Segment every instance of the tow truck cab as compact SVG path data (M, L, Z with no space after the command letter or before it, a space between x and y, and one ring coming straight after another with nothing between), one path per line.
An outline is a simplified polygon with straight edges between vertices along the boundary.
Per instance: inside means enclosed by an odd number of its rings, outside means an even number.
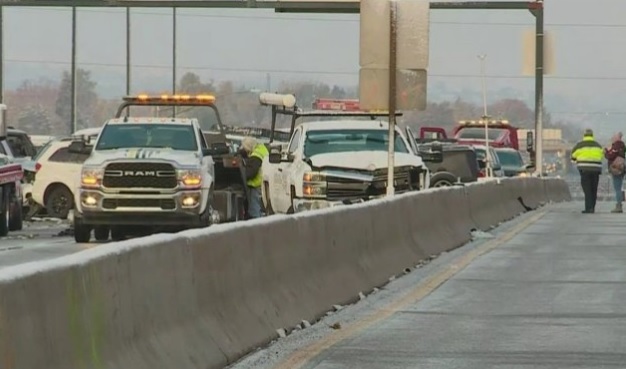
M161 231L172 228L177 230L239 220L245 218L246 188L238 163L239 159L227 146L218 111L214 104L215 97L210 95L192 95L156 96L139 95L135 97L125 97L114 118L106 122L92 148L81 140L70 144L70 152L85 152L91 154L83 165L79 190L76 195L77 206L74 218L76 242L88 242L93 229L97 240L106 240L110 231L112 239L121 239L136 229ZM186 107L209 107L218 121L218 132L204 132L198 118L176 117L175 108ZM123 112L132 106L136 106L135 111L145 107L173 107L171 117L138 116Z
M510 125L508 120L482 120L461 121L453 128L451 138L455 139L457 143L469 145L485 145L485 125L488 125L488 133L489 145L493 147L508 147L520 150L517 134L518 128ZM449 139L445 129L438 127L422 127L420 130L420 138L424 139L428 138Z

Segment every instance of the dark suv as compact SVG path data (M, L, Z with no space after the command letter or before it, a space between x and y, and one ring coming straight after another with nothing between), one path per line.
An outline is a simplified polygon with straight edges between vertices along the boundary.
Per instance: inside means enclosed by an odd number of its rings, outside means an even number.
M26 132L17 129L9 128L7 132L6 142L4 139L0 144L0 154L4 154L14 159L18 162L22 160L31 158L35 156L37 151L31 140Z
M476 154L473 148L467 145L460 145L449 142L438 142L442 147L443 161L439 163L429 162L424 162L431 172L430 187L438 187L451 186L457 183L467 183L476 182L478 178L479 168ZM418 151L429 151L433 142L427 142L417 139Z

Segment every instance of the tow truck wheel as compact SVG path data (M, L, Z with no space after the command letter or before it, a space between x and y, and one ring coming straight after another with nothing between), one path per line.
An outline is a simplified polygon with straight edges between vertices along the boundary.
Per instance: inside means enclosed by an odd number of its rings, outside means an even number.
M74 228L74 237L76 242L79 243L87 243L90 241L91 237L91 227L87 225L86 225L79 219L74 218L74 224L73 222Z
M111 239L114 241L120 241L125 239L126 235L122 227L112 227L110 230L111 235Z
M0 237L4 237L8 235L9 229L9 223L10 219L9 214L10 210L9 197L9 193L5 186L5 189L0 188Z
M23 229L23 210L21 202L14 196L9 206L9 231L18 231Z
M109 238L110 229L106 226L98 226L94 228L94 235L96 240L99 241L107 241Z

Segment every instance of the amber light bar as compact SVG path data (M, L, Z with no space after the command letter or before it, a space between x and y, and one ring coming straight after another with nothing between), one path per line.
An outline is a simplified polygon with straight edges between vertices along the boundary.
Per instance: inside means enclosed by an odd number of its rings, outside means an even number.
M139 104L143 103L150 104L156 104L160 103L170 105L177 105L177 103L184 105L188 105L192 104L196 105L211 105L216 101L216 97L213 95L168 95L152 96L145 94L141 94L136 96L127 96L123 98L124 101Z

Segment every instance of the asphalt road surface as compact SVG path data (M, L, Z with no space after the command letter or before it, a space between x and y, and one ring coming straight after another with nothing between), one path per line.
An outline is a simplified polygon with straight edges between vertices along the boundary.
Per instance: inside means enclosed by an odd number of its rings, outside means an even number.
M29 262L54 258L77 252L98 245L94 243L90 244L76 244L72 236L66 235L70 224L59 220L45 219L29 222L25 222L23 230L18 232L9 232L9 236L0 238L0 269L9 266Z
M346 369L399 369L418 368L431 369L538 368L624 368L626 363L626 214L608 214L611 203L601 203L595 215L581 215L582 203L553 205L546 209L528 213L505 230L494 232L495 237L473 246L464 247L439 258L444 260L418 277L413 276L418 270L391 283L386 298L368 298L335 314L310 328L298 331L235 364L233 368Z

